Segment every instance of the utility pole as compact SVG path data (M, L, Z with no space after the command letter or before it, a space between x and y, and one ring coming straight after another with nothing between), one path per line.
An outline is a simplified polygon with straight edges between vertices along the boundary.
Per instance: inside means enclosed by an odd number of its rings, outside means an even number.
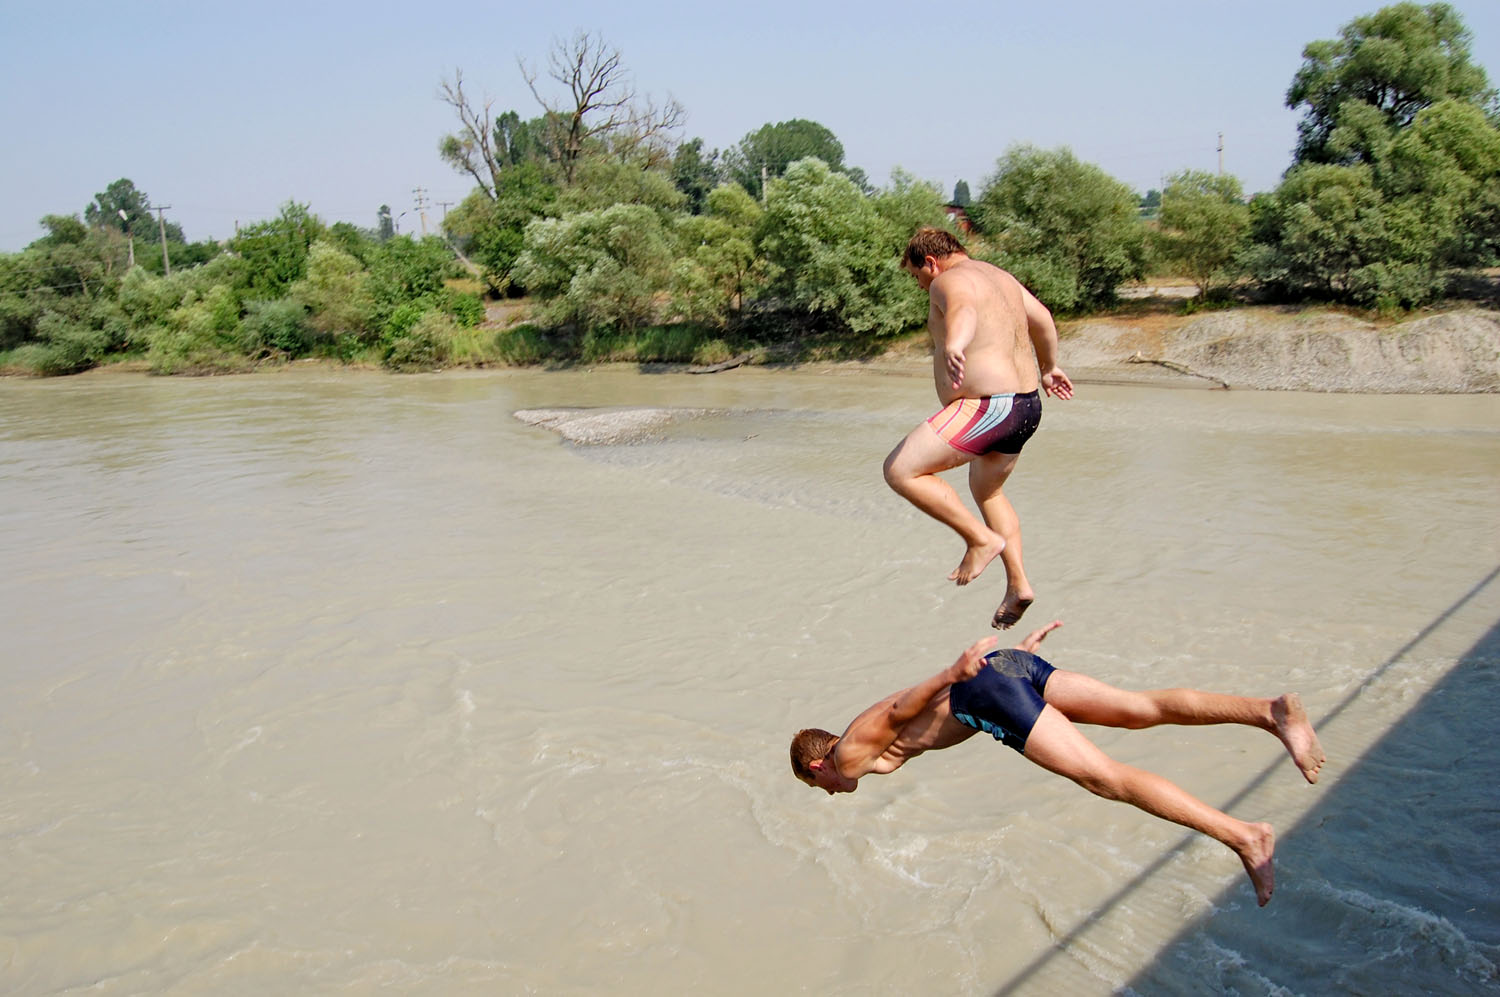
M415 196L415 205L418 211L421 224L423 238L427 237L426 195L425 188L419 186L412 189Z
M158 214L159 228L163 258L165 276L170 276L170 265L167 247L165 237L163 211L170 208L172 206L156 206L155 209Z
M457 202L443 201L437 201L436 203L443 208L442 223L445 227L446 219L446 209Z
M1218 175L1223 176L1223 157L1224 151L1223 132L1218 132Z
M125 222L127 227L128 247L128 255L127 270L133 268L135 264L133 245L133 227L127 214L122 208L118 210L119 217Z

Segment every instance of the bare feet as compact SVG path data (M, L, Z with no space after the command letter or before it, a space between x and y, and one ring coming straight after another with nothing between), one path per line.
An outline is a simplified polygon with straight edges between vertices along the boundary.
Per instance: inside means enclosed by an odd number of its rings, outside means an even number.
M991 533L992 540L978 546L970 545L961 563L948 577L962 587L979 576L986 567L1004 550L1006 543L1001 535Z
M1276 734L1283 743L1308 782L1315 784L1318 780L1320 770L1326 759L1297 693L1288 693L1272 702L1272 713Z
M1258 905L1263 907L1270 901L1274 888L1274 869L1273 864L1274 842L1274 828L1268 823L1247 824L1251 836L1241 848L1235 848L1255 889Z
M1008 590L1002 602L996 611L992 620L992 627L1003 630L1009 628L1019 621L1022 616L1034 600L1034 593L1028 592L1024 595L1015 591Z

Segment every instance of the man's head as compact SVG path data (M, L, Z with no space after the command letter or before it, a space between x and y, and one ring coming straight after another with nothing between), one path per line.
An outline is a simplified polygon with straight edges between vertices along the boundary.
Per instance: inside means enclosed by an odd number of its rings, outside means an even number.
M915 277L923 290L927 290L935 277L944 269L944 265L956 254L967 255L965 247L957 238L947 231L931 227L922 227L916 232L909 241L903 255L902 266Z
M833 759L833 750L839 740L838 736L820 729L803 729L794 736L790 750L791 765L795 776L806 785L822 789L831 795L840 792L853 792L857 785L857 780L847 778L839 774Z

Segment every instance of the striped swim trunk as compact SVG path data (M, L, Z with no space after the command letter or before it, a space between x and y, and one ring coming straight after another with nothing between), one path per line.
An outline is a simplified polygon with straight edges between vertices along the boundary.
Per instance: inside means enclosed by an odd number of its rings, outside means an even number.
M1023 394L1003 394L984 397L956 399L926 421L943 440L956 449L976 456L991 453L1018 454L1040 424L1041 404L1039 389Z

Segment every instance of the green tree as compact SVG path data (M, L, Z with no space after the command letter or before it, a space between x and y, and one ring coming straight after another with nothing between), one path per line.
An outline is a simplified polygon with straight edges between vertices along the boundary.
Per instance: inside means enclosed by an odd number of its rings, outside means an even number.
M757 199L761 199L763 194L762 178L780 178L793 162L816 157L832 171L849 175L858 187L863 188L866 180L863 172L844 165L844 147L831 130L816 122L802 118L775 123L768 123L744 136L738 144L725 153L724 162L727 178L738 183Z
M660 213L642 205L617 204L601 210L574 213L558 219L536 219L526 229L525 248L515 266L516 276L544 305L542 318L556 324L576 324L586 328L634 329L655 319L657 295L666 291L670 281L671 245Z
M371 341L375 332L377 308L371 289L372 275L358 259L325 240L318 240L311 246L304 276L289 287L288 299L302 306L304 319L300 327L308 332L305 338L307 346L326 345L335 346L343 339L356 344ZM292 352L282 344L278 348Z
M1000 161L969 214L999 250L995 261L1010 271L1055 312L1069 312L1111 303L1120 284L1143 276L1146 257L1146 234L1138 216L1138 195L1094 165L1081 162L1066 147L1048 152L1025 144L1011 148Z
M722 171L719 162L719 151L715 150L704 156L702 138L695 138L678 146L673 158L671 173L673 183L686 198L686 207L689 212L696 215L704 212L709 193L720 183Z
M969 186L966 181L961 179L955 185L951 203L961 207L968 207L971 203L972 199Z
M900 269L899 254L909 235L887 220L850 177L837 173L819 159L806 159L793 164L781 179L771 182L767 191L765 213L759 229L759 245L767 263L768 293L780 306L830 318L855 333L896 334L919 322L924 312L919 287Z
M1167 265L1176 268L1191 278L1204 298L1236 276L1234 266L1248 238L1250 215L1238 178L1228 175L1216 175L1201 171L1186 170L1169 177L1161 200L1158 231L1154 235L1158 256Z
M1338 39L1311 42L1304 50L1304 61L1286 94L1287 107L1304 109L1293 163L1372 163L1380 159L1397 132L1411 124L1419 112L1439 101L1451 99L1473 104L1492 116L1496 110L1496 92L1489 87L1484 70L1470 60L1471 37L1456 9L1445 3L1428 4L1400 3L1355 19L1342 28Z
M753 238L763 211L738 184L726 184L715 188L705 199L705 214L677 217L675 231L677 250L672 269L670 315L690 322L719 326L725 325L730 315L742 306L745 297L758 281L762 269Z
M95 198L84 210L84 220L92 227L109 228L150 240L157 240L160 236L158 221L147 195L126 178L121 178L108 185L105 191L96 193ZM181 226L166 220L164 224L166 242L186 243ZM126 217L119 216L122 211Z
M876 211L889 222L898 235L903 234L908 238L920 227L952 228L941 193L936 185L919 179L898 166L891 172L891 185L876 192L870 199Z
M514 280L514 265L523 248L526 225L537 218L556 214L557 189L546 177L541 166L533 161L505 168L496 176L500 187L496 194L478 188L448 214L444 227L459 243L464 252L480 266L482 277L497 294L515 293L525 289Z
M1368 285L1373 274L1370 268L1387 258L1388 236L1383 200L1374 182L1373 170L1367 165L1346 166L1312 163L1292 169L1274 194L1258 198L1251 204L1257 250L1249 261L1259 281L1294 295L1310 295L1328 299L1352 298Z
M242 258L245 264L239 277L252 297L275 298L283 296L291 285L303 276L310 246L327 231L322 222L310 212L308 205L289 201L283 205L278 218L253 224L242 229L229 243L230 250Z

